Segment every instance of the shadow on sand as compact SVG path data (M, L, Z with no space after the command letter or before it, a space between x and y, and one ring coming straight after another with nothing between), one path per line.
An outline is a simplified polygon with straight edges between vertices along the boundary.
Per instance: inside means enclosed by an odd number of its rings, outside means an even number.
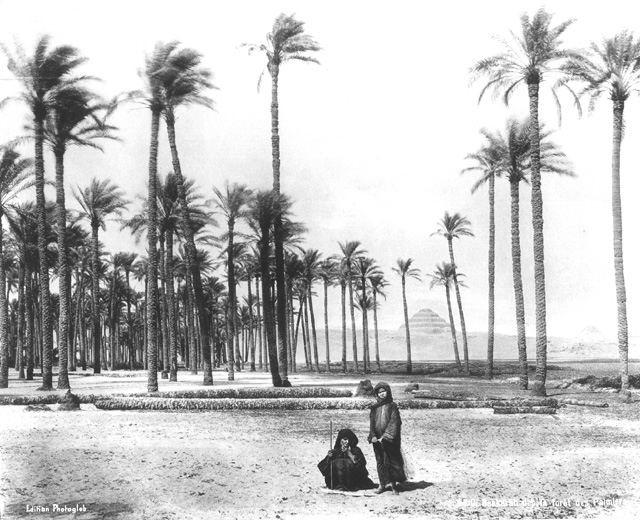
M408 491L413 491L421 489L426 489L434 485L434 484L423 480L416 482L407 481L400 484L400 490L405 492Z

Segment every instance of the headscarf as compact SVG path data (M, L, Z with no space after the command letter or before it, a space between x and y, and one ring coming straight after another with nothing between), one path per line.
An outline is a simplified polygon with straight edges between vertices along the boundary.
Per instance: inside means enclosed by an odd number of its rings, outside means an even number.
M335 443L334 447L334 451L339 453L341 450L341 442L340 444L341 439L345 438L349 440L349 444L352 448L358 445L358 439L356 435L352 430L346 428L338 431L338 434Z
M375 396L377 402L371 406L372 410L379 407L394 401L393 400L391 390L389 384L385 382L378 382L374 388L373 392L374 398ZM377 394L380 389L386 389L387 394L384 400L380 400Z

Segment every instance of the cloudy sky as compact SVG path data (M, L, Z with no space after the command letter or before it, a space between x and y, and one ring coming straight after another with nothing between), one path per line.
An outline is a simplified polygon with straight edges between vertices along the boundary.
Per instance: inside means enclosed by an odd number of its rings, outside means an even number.
M289 63L282 69L280 83L282 189L292 197L297 218L308 225L305 247L320 249L325 257L338 252L338 241L357 240L381 266L391 284L380 314L381 327L395 329L403 323L399 278L390 270L398 258L412 258L423 273L432 273L436 264L448 258L445 239L432 235L445 211L460 213L470 219L475 236L454 242L456 261L468 278L463 300L469 331L487 330L487 282L488 206L486 189L470 194L475 177L458 173L468 164L463 158L482 144L479 129L501 130L508 116L526 114L528 103L525 89L516 95L509 110L489 97L478 104L479 84L470 84L469 68L480 59L501 50L494 38L518 29L520 13L533 13L541 4L520 1L450 2L398 1L393 4L365 1L163 1L0 0L0 41L12 49L17 41L30 50L39 34L51 34L54 44L73 44L89 59L82 71L103 80L95 88L107 98L142 86L137 73L156 41L177 40L202 52L219 88L211 93L217 110L191 109L181 112L177 127L183 169L207 197L227 180L259 188L271 187L269 88L256 89L265 61L239 47L244 42L262 43L278 13L295 13L323 49L316 55L322 64ZM549 335L573 335L590 325L612 335L616 328L611 222L611 103L604 98L593 113L579 118L569 99L564 98L563 123L554 136L573 163L577 178L543 177L548 327ZM122 141L106 143L103 152L74 149L68 153L67 169L69 206L76 207L69 188L87 185L92 176L108 177L125 189L132 199L146 190L150 117L145 109L133 106L122 108L113 119ZM628 102L622 165L625 256L630 334L640 335L635 317L640 311L639 237L634 228L640 217L640 209L633 196L640 189L640 103L634 98ZM635 4L616 0L603 5L569 1L546 3L556 22L576 18L564 37L568 46L583 47L628 27L629 20L638 20ZM515 333L511 271L508 182L497 182L496 328L499 332ZM529 333L534 330L533 277L529 187L521 187L523 268ZM407 283L410 314L428 307L446 317L445 294L429 288L427 277ZM25 109L17 103L2 110L0 138L4 141L22 133ZM144 250L112 224L102 239L110 250ZM18 86L0 57L0 98L16 94ZM550 95L543 90L540 116L550 129L559 127ZM159 168L164 174L171 169L166 134L162 130ZM332 324L339 327L339 291L332 292ZM48 156L47 175L52 176L52 159Z

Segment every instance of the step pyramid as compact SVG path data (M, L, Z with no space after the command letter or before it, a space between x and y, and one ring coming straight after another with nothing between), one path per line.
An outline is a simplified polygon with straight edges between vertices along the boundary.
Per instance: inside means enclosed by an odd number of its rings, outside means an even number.
M435 312L430 309L422 309L412 316L409 320L409 325L411 333L424 334L439 334L449 331L449 324ZM398 329L404 331L404 324Z

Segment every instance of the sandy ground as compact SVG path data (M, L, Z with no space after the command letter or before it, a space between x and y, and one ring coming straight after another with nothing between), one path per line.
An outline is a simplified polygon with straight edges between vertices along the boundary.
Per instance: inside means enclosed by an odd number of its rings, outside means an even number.
M26 412L24 406L0 406L0 507L4 507L2 518L160 519L259 518L269 519L358 518L632 518L640 508L640 403L624 405L609 394L573 394L569 397L610 400L610 408L563 407L555 416L494 415L491 409L442 410L403 410L403 445L414 473L401 495L364 493L346 494L328 492L316 465L328 449L330 420L335 428L350 427L359 435L373 480L377 482L373 452L367 442L368 412L335 410L315 411L134 412L100 411L86 404L80 412ZM75 393L144 392L145 376L132 377L72 377ZM422 388L460 388L460 382L415 376L384 376L399 399L408 380L420 382ZM353 389L358 376L292 376L293 386L325 384ZM216 386L269 386L269 376L244 372L231 384L223 372L214 372ZM518 394L512 385L475 381L478 391L499 395ZM0 395L34 394L37 383L11 380L9 389L0 390ZM202 387L200 378L181 373L181 383L160 382L162 390Z

